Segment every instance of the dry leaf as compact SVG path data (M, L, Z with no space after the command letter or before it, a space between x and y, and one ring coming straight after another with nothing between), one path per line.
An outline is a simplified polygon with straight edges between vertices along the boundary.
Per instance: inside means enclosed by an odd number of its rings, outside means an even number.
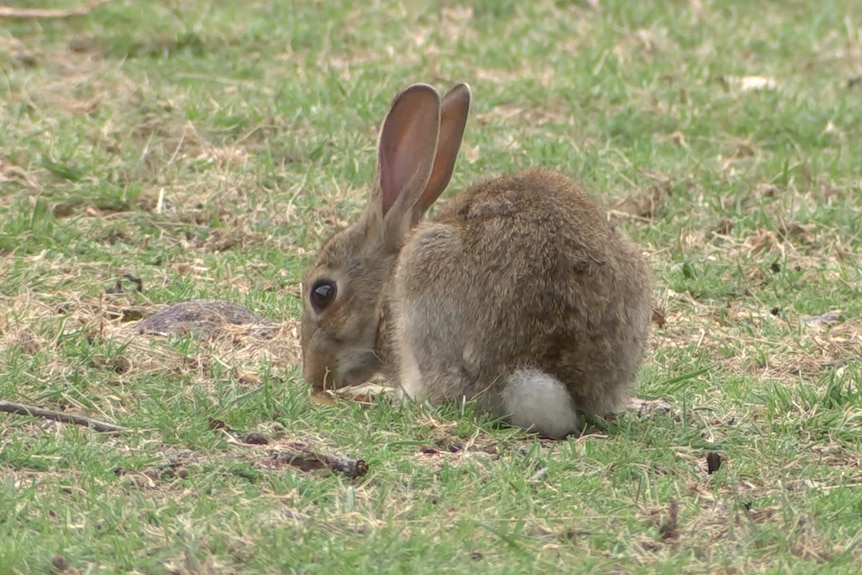
M776 89L778 86L776 80L770 77L758 76L725 76L724 80L726 84L743 92L748 91L755 91L767 89Z
M334 406L338 403L331 397L322 393L317 392L313 392L310 396L310 402L314 404L326 406Z
M475 163L479 159L480 155L480 149L479 145L471 146L464 146L464 156L467 161L471 164Z
M387 395L391 391L388 386L377 383L370 382L364 384L342 388L332 392L334 396L340 398L361 403L371 403L375 398Z
M808 325L829 325L834 324L840 321L841 310L833 310L816 316L805 316L801 318L804 323Z

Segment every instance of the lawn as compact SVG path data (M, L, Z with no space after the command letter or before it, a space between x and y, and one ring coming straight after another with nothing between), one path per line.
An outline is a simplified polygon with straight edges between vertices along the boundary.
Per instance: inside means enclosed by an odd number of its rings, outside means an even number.
M0 400L106 421L128 429L114 433L22 414L0 413L0 574L13 573L701 573L858 573L862 550L862 3L853 0L748 2L743 0L330 1L114 0L65 18L0 18ZM462 80L471 85L475 102L448 197L476 179L533 165L560 169L579 179L608 215L642 250L653 272L656 309L648 356L638 378L638 397L668 401L669 413L622 413L563 441L545 441L474 414L471 405L393 405L377 393L325 401L311 396L298 362L299 280L326 235L357 217L374 168L377 130L392 98L404 86L421 80L443 90ZM277 323L266 330L238 328L215 338L138 335L135 325L166 306L194 299L231 300ZM85 0L18 0L0 7L73 9ZM364 461L364 474L321 468L317 460Z

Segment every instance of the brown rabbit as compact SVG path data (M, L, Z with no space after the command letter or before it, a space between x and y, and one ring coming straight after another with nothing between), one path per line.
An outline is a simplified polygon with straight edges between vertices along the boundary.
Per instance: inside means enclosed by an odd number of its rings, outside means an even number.
M445 204L432 222L421 219L450 181L463 135L470 103L470 89L462 83L441 98L432 87L419 83L404 90L395 99L380 133L377 177L370 185L368 203L358 221L326 241L301 283L304 306L301 335L304 376L315 388L353 386L382 371L409 396L436 404L451 400L474 399L481 409L550 437L561 438L578 429L578 411L603 415L624 406L631 393L637 368L643 357L652 308L648 271L639 253L609 225L595 205L572 179L551 171L534 169L476 184Z

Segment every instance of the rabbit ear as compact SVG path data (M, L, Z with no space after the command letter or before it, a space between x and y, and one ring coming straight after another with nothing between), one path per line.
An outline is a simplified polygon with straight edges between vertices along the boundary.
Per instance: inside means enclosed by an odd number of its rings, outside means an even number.
M432 172L440 127L440 99L438 93L428 85L416 84L407 88L396 97L382 127L379 142L378 173L379 181L379 198L371 197L369 207L382 216L384 226L383 233L387 236L393 234L400 238L413 224L411 216L415 204L425 188Z
M450 181L462 140L469 111L471 99L470 87L466 83L461 83L452 88L442 99L440 117L440 130L435 159L429 180L417 202L414 212L415 224L439 197Z

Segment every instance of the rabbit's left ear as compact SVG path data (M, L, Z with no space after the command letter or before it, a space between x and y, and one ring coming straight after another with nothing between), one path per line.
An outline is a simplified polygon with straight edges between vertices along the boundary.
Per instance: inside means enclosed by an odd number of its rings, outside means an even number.
M367 207L372 228L382 226L378 229L370 229L371 234L381 234L385 242L399 244L402 236L415 224L413 216L414 207L425 190L433 171L440 127L440 98L436 90L426 84L416 84L407 88L396 97L384 122L380 135L376 189L370 194Z

